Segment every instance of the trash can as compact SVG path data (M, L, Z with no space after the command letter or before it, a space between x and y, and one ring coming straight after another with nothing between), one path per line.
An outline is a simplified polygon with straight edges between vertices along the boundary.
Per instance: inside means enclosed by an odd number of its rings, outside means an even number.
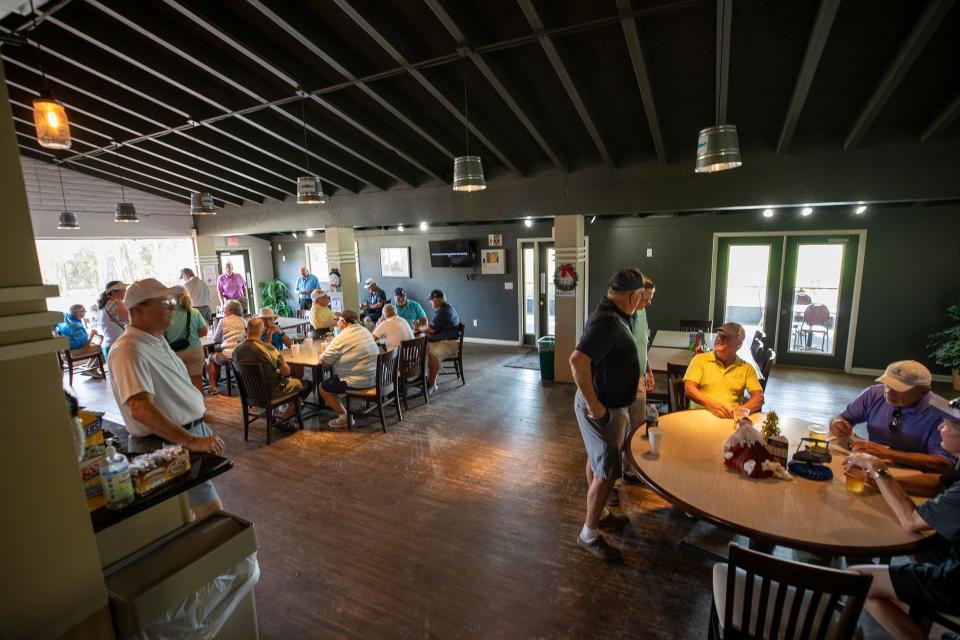
M165 638L213 639L258 638L258 630L253 589L259 578L256 538L252 523L220 511L176 530L105 569L105 579L117 637L142 639Z
M555 336L542 336L537 342L539 352L541 376L541 380L554 380L554 364Z

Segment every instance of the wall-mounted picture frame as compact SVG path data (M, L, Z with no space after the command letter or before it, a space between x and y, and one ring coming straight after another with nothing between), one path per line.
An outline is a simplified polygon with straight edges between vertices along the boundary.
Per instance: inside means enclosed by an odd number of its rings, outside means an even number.
M506 261L505 256L505 250L501 249L485 249L481 251L481 273L484 275L500 275L505 274Z
M380 247L381 276L387 277L411 278L410 265L410 247Z

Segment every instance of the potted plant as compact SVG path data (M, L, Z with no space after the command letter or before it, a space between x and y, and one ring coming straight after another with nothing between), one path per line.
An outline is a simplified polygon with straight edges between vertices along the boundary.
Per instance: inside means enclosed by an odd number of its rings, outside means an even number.
M948 308L947 313L953 322L952 326L930 334L928 348L934 349L929 356L939 365L951 369L953 380L953 386L954 390L960 390L960 375L958 371L960 367L960 302Z
M278 316L289 317L293 315L293 311L286 301L289 297L287 284L279 279L274 279L259 282L259 290L262 307L270 307Z

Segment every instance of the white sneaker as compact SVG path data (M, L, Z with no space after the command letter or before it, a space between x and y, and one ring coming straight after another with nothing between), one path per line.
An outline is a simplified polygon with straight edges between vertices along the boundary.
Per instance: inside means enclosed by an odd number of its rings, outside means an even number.
M346 428L348 425L346 414L333 419L328 422L328 424L331 428L340 429Z
M430 386L427 391L428 394L432 395L439 391L439 388L437 384L433 384L435 385Z

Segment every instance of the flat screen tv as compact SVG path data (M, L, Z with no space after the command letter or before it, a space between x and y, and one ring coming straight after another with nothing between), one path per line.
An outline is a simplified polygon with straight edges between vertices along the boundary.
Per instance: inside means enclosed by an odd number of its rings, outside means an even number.
M429 241L429 246L431 266L436 268L447 267L471 267L475 264L477 253L477 242L470 240L443 240L441 241Z

